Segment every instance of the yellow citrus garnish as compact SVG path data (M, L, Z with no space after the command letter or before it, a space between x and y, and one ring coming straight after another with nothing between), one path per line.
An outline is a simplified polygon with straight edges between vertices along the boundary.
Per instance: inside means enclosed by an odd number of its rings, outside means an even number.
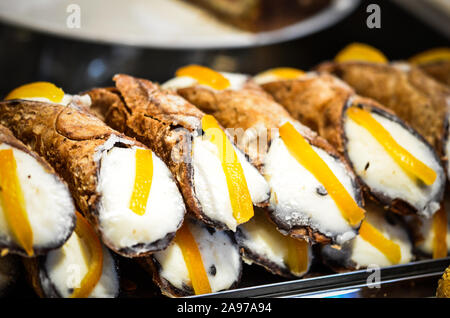
M53 84L48 82L35 82L26 84L19 87L10 92L4 100L19 99L36 98L40 97L42 98L46 98L52 102L56 103L60 103L64 96L63 90L57 87Z
M26 210L26 206L23 194L17 172L17 165L12 148L11 149L0 150L0 201L6 221L13 236L18 243L26 252L28 256L34 256L33 245L33 233Z
M87 221L80 213L76 212L77 220L75 232L86 244L89 249L90 259L88 271L83 278L80 284L80 287L75 289L70 298L87 298L95 287L100 279L103 271L103 252L101 243L94 230Z
M449 61L450 59L450 48L434 48L436 49L431 49L424 52L418 54L409 59L409 62L412 64L420 65L441 61Z
M388 239L379 231L367 221L363 221L360 228L359 234L364 240L368 242L376 248L385 255L392 264L398 264L401 260L401 250L399 245Z
M137 149L135 156L136 160L135 177L135 181L133 190L130 201L130 209L135 213L139 215L144 215L146 211L147 203L152 183L153 171L153 163L152 154L151 150L141 149Z
M183 257L187 267L189 275L194 291L196 295L202 294L211 293L211 289L207 274L203 263L202 256L200 252L197 244L194 237L189 229L189 227L185 222L181 228L177 231L175 239L175 243L179 246L182 252Z
M225 175L234 218L235 218L238 224L246 222L252 218L254 214L252 201L244 174L242 166L232 145L214 117L210 115L204 115L202 118L202 128L205 133L205 138L215 145L218 151L218 155Z
M295 274L299 274L303 273L307 270L308 266L308 244L305 240L295 239L287 236L287 243L288 251L287 258L286 262L290 270Z
M416 158L409 152L399 144L395 140L392 136L369 112L357 107L348 107L347 114L349 118L359 125L365 128L384 148L389 154L404 171L416 177L424 182L428 186L433 184L437 177L437 175L435 171L427 166L421 161Z
M199 84L209 86L217 90L227 89L231 85L228 79L218 72L206 67L198 65L188 65L177 70L176 73L177 77L185 76L193 78L198 81Z
M338 207L344 218L353 226L357 225L363 220L365 212L355 201L325 162L322 159L300 133L295 129L291 123L288 122L279 128L279 132L282 139L292 156L316 178L325 188Z
M433 243L433 258L444 258L448 255L447 242L447 214L445 210L444 203L442 203L440 208L433 216L433 226L432 224L434 234Z
M270 69L261 73L255 76L262 76L271 75L276 77L280 79L294 79L299 77L305 74L305 72L301 70L295 68L283 67L278 67L280 68L276 68Z
M389 61L386 57L382 52L375 48L366 44L360 43L353 43L342 49L336 56L334 61L338 62L359 61L377 63L386 63Z

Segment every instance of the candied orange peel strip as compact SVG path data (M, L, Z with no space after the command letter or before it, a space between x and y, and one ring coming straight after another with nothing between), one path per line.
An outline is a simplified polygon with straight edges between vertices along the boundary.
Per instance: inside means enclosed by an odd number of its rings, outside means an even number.
M10 92L5 99L6 100L16 99L37 98L37 97L46 98L52 102L56 103L60 103L64 96L64 91L53 84L49 82L34 82L32 83L26 84L19 87Z
M201 120L202 124L202 128L205 133L205 137L216 146L223 170L226 177L227 185L234 217L239 225L246 222L252 218L254 214L253 206L242 166L232 145L214 117L210 115L204 115Z
M308 243L304 240L288 237L287 242L288 252L286 262L289 268L293 273L298 274L304 273L308 267Z
M384 254L392 264L396 264L400 263L401 259L401 250L399 245L388 239L379 231L372 225L368 221L363 221L359 230L359 234L364 240L368 242Z
M386 63L389 61L384 54L379 50L369 45L361 43L352 43L347 46L338 53L335 58L335 62L341 62L358 61L376 63Z
M227 89L230 85L229 80L221 74L207 67L202 66L198 65L188 65L177 70L176 73L177 77L185 76L193 78L197 80L199 84L209 86L217 90Z
M25 200L17 173L17 164L12 149L0 150L0 200L5 218L14 238L30 257L34 255L33 246L33 232L31 227L26 209Z
M143 149L136 149L136 153L135 156L136 160L135 177L135 181L130 201L130 209L135 213L139 215L144 215L146 211L147 203L152 183L153 171L153 163L152 154L151 150Z
M434 234L433 243L433 258L437 259L438 258L444 258L448 255L447 238L447 226L448 222L447 218L447 214L445 210L444 203L442 203L440 209L433 215L433 219L432 224Z
M342 215L350 225L355 226L359 224L363 220L365 213L364 209L358 206L356 202L328 166L299 132L294 127L291 123L288 122L279 128L279 132L282 139L292 156L316 178L325 188L338 207Z
M450 48L446 48L442 47L444 48L436 48L425 51L414 56L409 59L410 64L421 65L441 61L449 61L450 59Z
M352 106L347 109L347 114L349 118L359 125L365 128L384 148L389 154L404 171L423 181L427 185L429 186L433 184L437 177L437 173L415 157L398 143L395 140L392 136L369 112L358 107Z
M285 67L281 67L277 68L273 68L256 75L257 76L261 76L272 75L280 79L295 79L300 77L304 75L306 73L303 71L295 68Z
M202 256L200 252L197 244L194 237L189 228L188 224L185 222L182 226L177 232L175 238L175 242L180 248L182 252L183 257L187 267L190 279L192 283L194 291L196 295L202 294L211 293L211 289L207 274L203 263Z
M87 298L91 293L101 278L103 269L103 252L102 245L94 230L84 217L78 212L76 212L77 220L75 232L86 244L89 249L90 259L88 272L86 273L81 282L79 287L75 289L70 298Z

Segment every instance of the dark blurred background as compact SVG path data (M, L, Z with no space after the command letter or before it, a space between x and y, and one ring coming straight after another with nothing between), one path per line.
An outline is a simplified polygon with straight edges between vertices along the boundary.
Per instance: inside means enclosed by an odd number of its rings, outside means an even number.
M119 72L126 73L160 82L172 77L176 68L189 63L202 64L226 71L236 71L252 74L271 67L282 66L289 66L307 70L322 61L333 58L336 53L347 44L355 41L367 43L381 49L391 60L404 59L424 50L435 47L449 46L450 42L444 32L440 32L397 4L399 1L370 1L362 0L358 8L343 20L332 27L306 37L274 45L237 49L184 50L152 49L121 45L109 45L52 36L0 23L0 98L5 96L11 89L28 82L40 80L53 82L69 93L76 93L97 86L110 85L112 76ZM369 14L366 10L367 6L374 3L381 7L381 29L369 29L366 25L366 20ZM445 25L440 26L443 31L450 29L450 25L447 20Z

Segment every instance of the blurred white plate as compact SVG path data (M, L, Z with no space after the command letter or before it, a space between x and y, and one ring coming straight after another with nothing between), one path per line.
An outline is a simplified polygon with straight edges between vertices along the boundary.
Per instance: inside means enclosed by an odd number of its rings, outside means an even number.
M32 0L0 0L0 20L6 23L60 36L94 41L99 42L150 47L182 49L203 48L222 48L245 47L272 44L308 35L335 24L353 11L361 0L333 0L331 5L313 16L295 24L274 31L255 33L246 32L227 25L219 21L201 9L179 0ZM66 24L72 12L67 12L70 4L77 4L80 9L80 28L71 28Z

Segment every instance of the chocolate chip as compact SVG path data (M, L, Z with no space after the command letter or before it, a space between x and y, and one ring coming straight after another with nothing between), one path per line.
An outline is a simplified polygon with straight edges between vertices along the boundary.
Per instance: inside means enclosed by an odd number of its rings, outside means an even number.
M370 163L368 161L365 166L364 171L368 171L367 170L369 167Z
M210 227L206 227L206 228L210 235L215 235L213 234L217 231L215 229Z
M317 194L318 194L322 196L326 196L328 193L326 189L321 185L320 186L316 188L316 190Z
M210 275L215 276L217 271L215 265L212 265L209 269L209 273Z

